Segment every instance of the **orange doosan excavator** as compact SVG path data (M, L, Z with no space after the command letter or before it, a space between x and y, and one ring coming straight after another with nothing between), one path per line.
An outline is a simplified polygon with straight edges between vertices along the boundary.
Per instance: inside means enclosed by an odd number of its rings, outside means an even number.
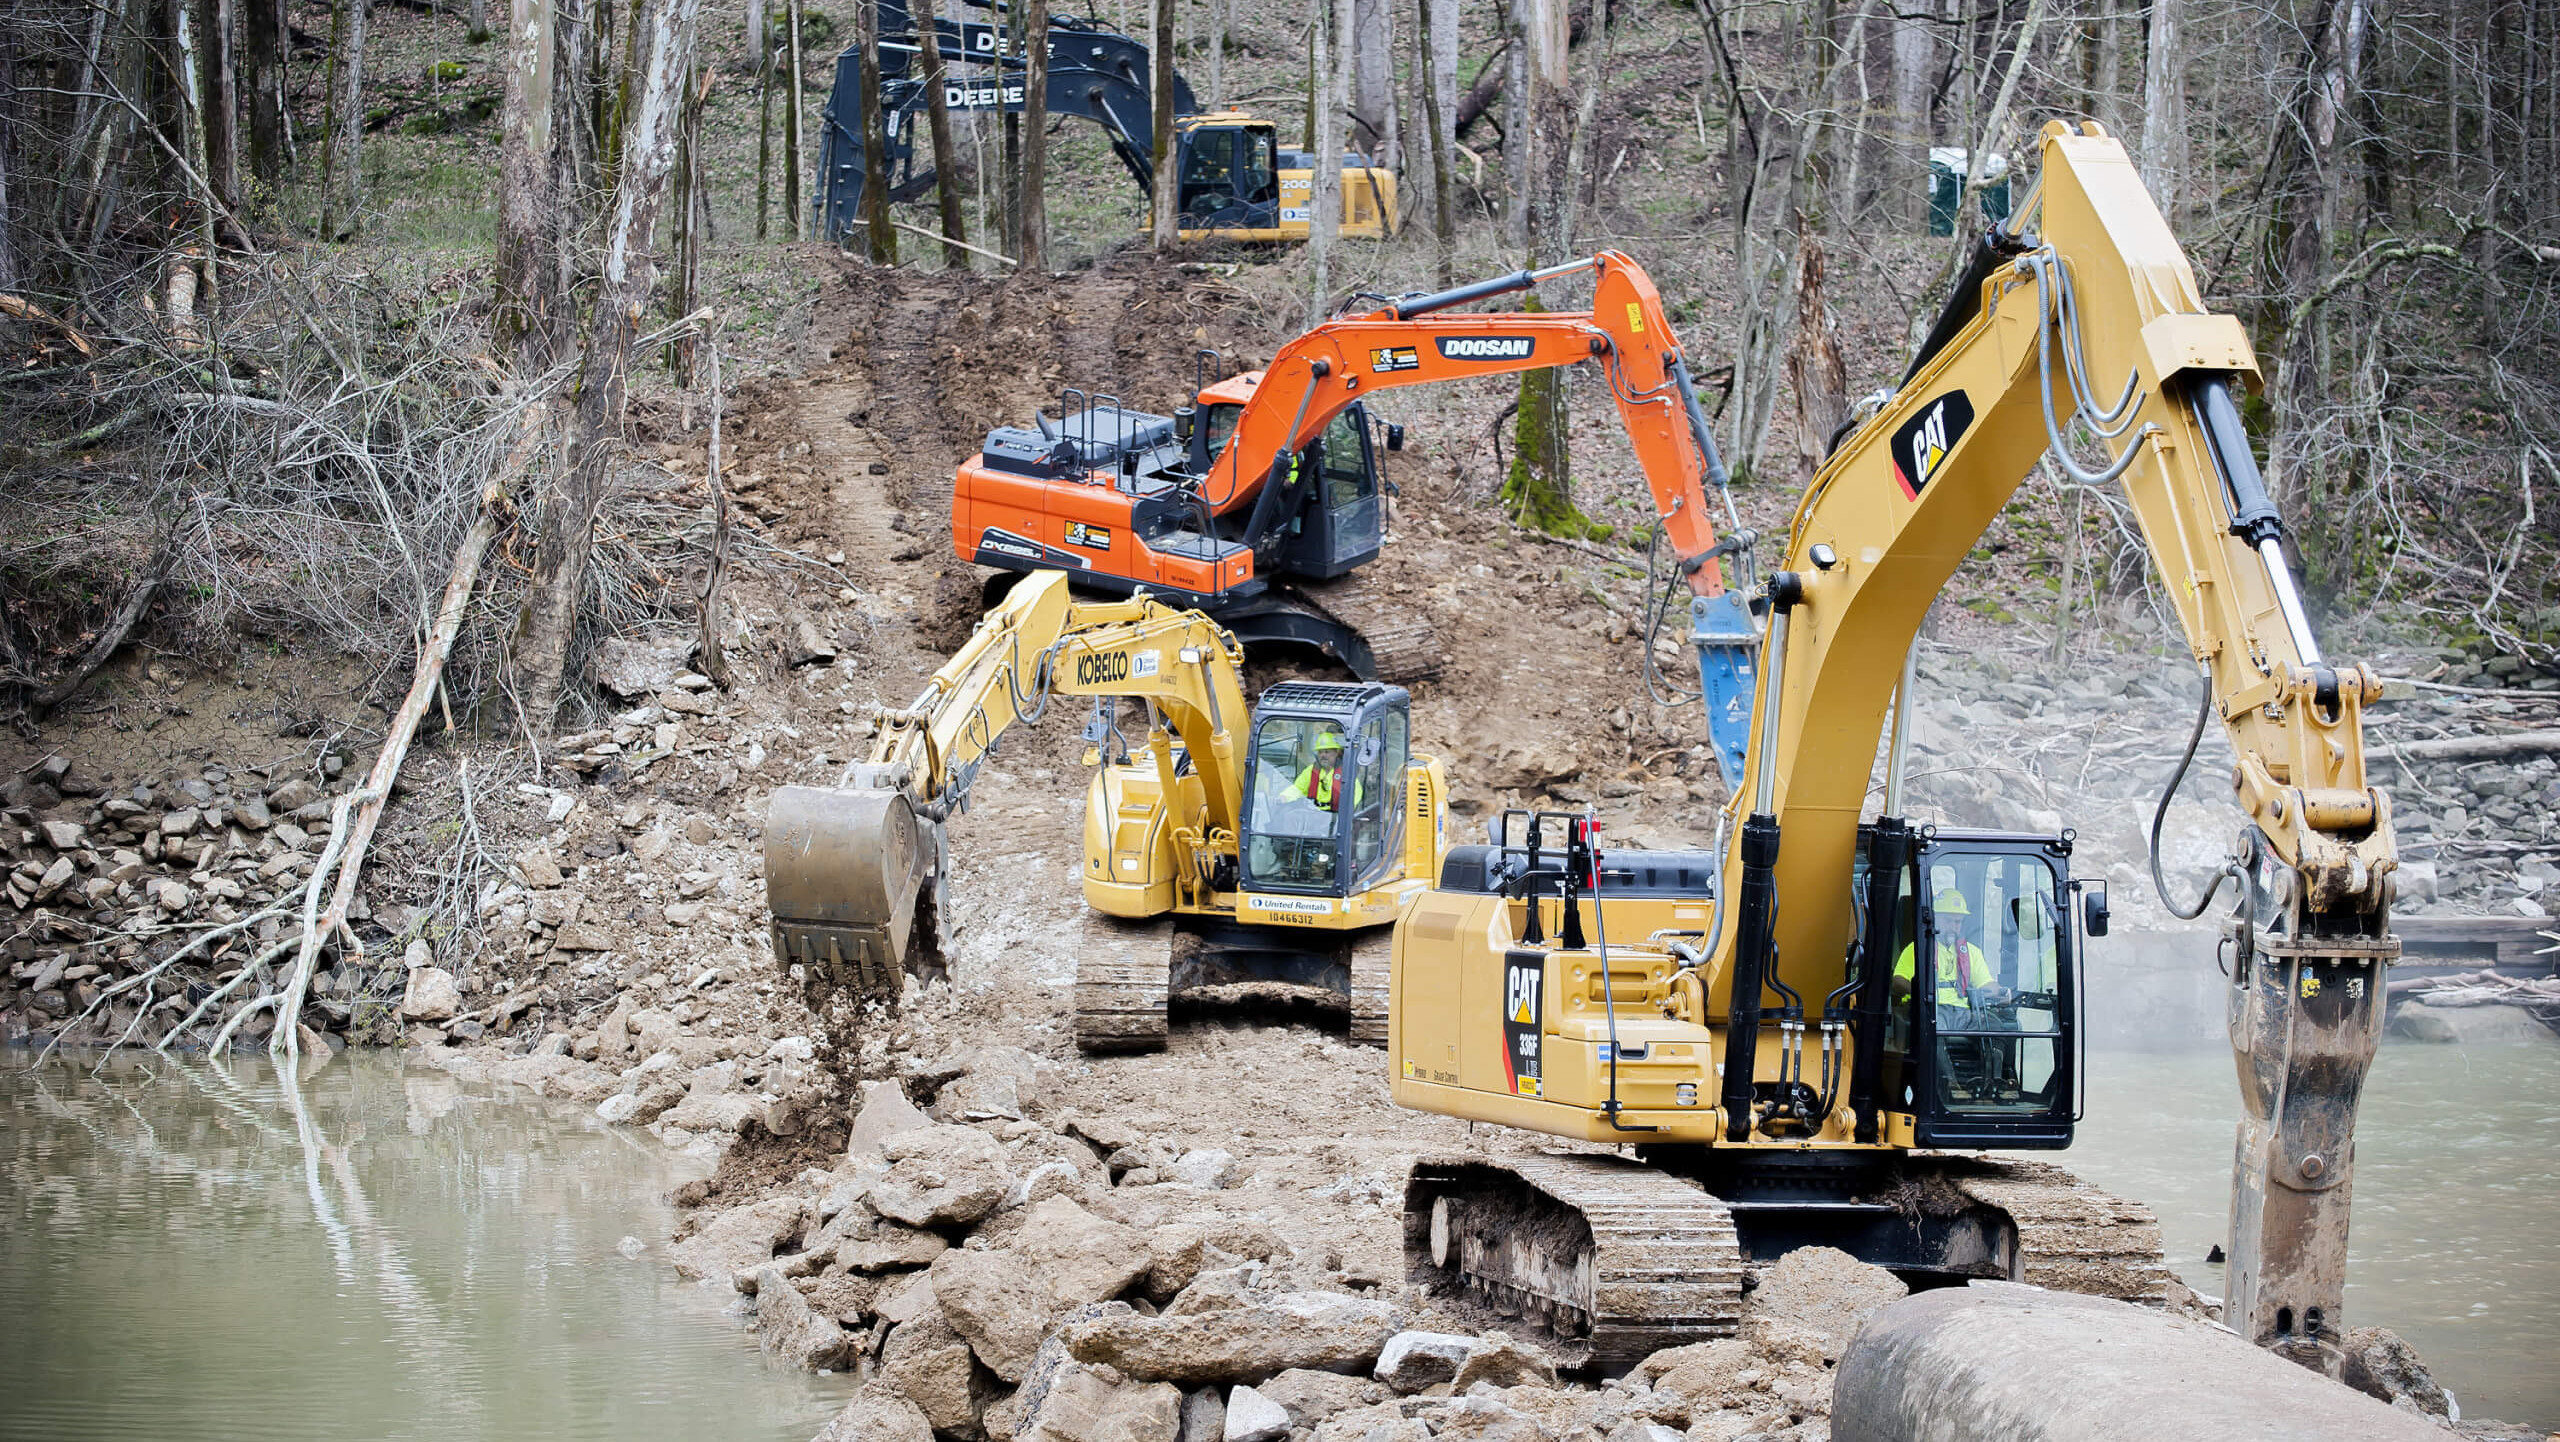
M1728 777L1739 777L1758 637L1738 592L1728 592L1718 558L1748 547L1747 535L1718 544L1705 487L1729 485L1656 287L1631 257L1609 250L1568 263L1390 301L1369 314L1337 317L1289 341L1266 369L1209 381L1204 351L1195 364L1194 398L1166 416L1129 410L1115 397L1067 391L1057 420L995 429L957 473L952 515L956 554L996 570L987 599L1020 573L1062 569L1078 588L1120 595L1142 589L1172 606L1204 611L1249 645L1295 644L1325 652L1365 679L1417 680L1437 670L1438 647L1425 620L1362 583L1358 570L1379 553L1385 515L1374 434L1362 398L1383 389L1591 362L1605 373L1676 560L1674 586L1685 583L1715 752ZM1459 307L1585 271L1594 272L1593 306L1585 311L1450 314ZM1402 427L1383 426L1384 449L1401 449Z

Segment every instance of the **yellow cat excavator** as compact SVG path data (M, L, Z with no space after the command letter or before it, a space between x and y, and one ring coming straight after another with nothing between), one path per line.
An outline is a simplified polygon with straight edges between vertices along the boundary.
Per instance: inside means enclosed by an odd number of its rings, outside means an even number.
M1401 1105L1634 1152L1425 1158L1408 1183L1407 1258L1426 1284L1549 1328L1563 1345L1605 1365L1734 1328L1744 1265L1818 1243L1909 1273L2008 1278L2125 1297L2156 1297L2165 1279L2151 1217L2046 1165L1932 1151L2064 1149L2083 1113L2081 942L2107 930L2105 883L2072 878L2073 835L2017 835L1914 823L1903 804L1914 634L1951 575L2041 456L2079 485L2122 485L2195 653L2205 691L2195 728L2218 714L2239 755L2231 785L2251 824L2224 875L2241 883L2228 1014L2245 1106L2236 1149L2226 1320L2243 1335L2335 1372L2355 1111L2382 1017L2395 846L2387 797L2366 778L2359 713L2381 690L2369 668L2324 658L2308 623L2237 404L2257 369L2238 320L2206 311L2186 259L2115 139L2056 123L2043 133L2038 192L1984 240L1902 384L1838 444L1800 502L1757 610L1766 618L1745 776L1724 816L1731 844L1696 852L1611 851L1590 816L1510 814L1489 845L1460 846L1396 928L1390 1035L1393 1095ZM1866 813L1880 738L1885 752L1880 811Z
M1054 694L1092 696L1081 883L1090 918L1076 950L1076 1038L1086 1051L1154 1050L1165 1044L1169 996L1192 991L1231 1001L1278 1000L1349 1009L1354 1040L1384 1042L1389 925L1444 857L1447 778L1440 761L1410 750L1408 693L1386 684L1289 681L1267 687L1249 711L1241 683L1241 644L1201 613L1171 609L1143 594L1107 602L1071 599L1065 573L1047 571L1017 585L906 708L877 708L873 748L834 788L784 787L774 793L762 844L775 955L817 991L895 997L907 973L938 970L950 868L946 823L965 808L977 772L1013 724L1038 718ZM1121 732L1123 706L1135 702L1142 739L1133 747Z

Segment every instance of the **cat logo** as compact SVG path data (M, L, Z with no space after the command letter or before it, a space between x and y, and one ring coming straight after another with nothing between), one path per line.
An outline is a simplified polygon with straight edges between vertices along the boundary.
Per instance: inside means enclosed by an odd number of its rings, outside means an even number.
M1508 952L1505 961L1502 1023L1505 1043L1504 1061L1512 1095L1542 1097L1542 1013L1545 952L1523 947Z
M1975 418L1968 395L1958 389L1936 398L1895 431L1891 440L1891 453L1897 479L1908 498L1916 500L1924 488L1934 479Z

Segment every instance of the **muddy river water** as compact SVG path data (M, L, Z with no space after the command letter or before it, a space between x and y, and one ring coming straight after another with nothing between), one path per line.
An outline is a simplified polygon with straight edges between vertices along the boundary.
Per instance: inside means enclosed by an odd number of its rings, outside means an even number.
M2388 1326L2410 1340L2468 1415L2560 1428L2560 1368L2552 1364L2552 1345L2560 1336L2560 1232L2554 1232L2554 1197L2560 1197L2560 1044L2430 1045L2385 1042L2368 1081L2357 1129L2346 1324ZM2160 1214L2169 1262L2197 1292L2219 1296L2223 1268L2204 1259L2226 1237L2230 1161L2239 1102L2228 1052L2092 1055L2089 1115L2076 1146L2057 1160L2097 1184L2150 1203Z
M851 1392L850 1377L810 1377L769 1364L723 1307L731 1298L677 1281L664 1261L668 1191L684 1179L653 1139L606 1127L579 1108L500 1096L382 1054L346 1056L306 1080L298 1107L260 1057L217 1068L201 1060L117 1061L98 1073L59 1060L32 1074L26 1051L0 1053L0 1437L36 1439L219 1439L314 1435L393 1439L808 1439ZM636 1260L616 1252L626 1235L647 1244Z
M374 1438L806 1439L851 1392L850 1377L805 1377L768 1363L724 1308L728 1296L674 1280L661 1250L673 1218L662 1197L685 1177L649 1138L601 1126L585 1110L467 1086L386 1055L344 1057L306 1082L298 1107L262 1061L119 1060L101 1070L0 1052L0 1439L260 1438L305 1432ZM2547 1358L2560 1326L2560 1246L2553 1245L2551 1198L2560 1194L2560 1046L2387 1047L2375 1069L2360 1128L2348 1321L2389 1325L2413 1340L2471 1415L2560 1424L2560 1372ZM2172 1264L2201 1292L2219 1294L2222 1269L2203 1260L2222 1235L2236 1091L2226 1054L2096 1055L2085 1141L2060 1160L2096 1181L2159 1208ZM617 1253L625 1236L646 1244L636 1259Z

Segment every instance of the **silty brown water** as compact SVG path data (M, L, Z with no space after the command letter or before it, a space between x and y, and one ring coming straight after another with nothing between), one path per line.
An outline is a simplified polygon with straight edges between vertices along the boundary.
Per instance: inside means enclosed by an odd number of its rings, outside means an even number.
M674 1217L663 1198L684 1176L649 1136L605 1127L581 1109L470 1087L384 1054L346 1056L304 1081L299 1106L263 1060L117 1059L99 1072L59 1060L31 1073L27 1051L0 1054L0 1439L270 1438L297 1433L376 1438L748 1439L805 1442L852 1391L851 1377L813 1377L770 1364L726 1308L734 1296L677 1281L662 1253ZM616 1253L625 1235L648 1244L636 1260Z

